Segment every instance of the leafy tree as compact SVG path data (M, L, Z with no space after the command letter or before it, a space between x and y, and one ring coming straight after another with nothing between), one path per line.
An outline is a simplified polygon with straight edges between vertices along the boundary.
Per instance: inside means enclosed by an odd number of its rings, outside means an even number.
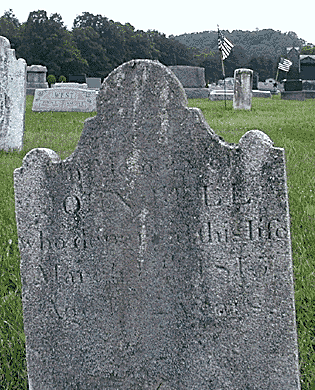
M107 57L106 50L100 43L100 37L98 33L90 26L88 27L82 27L74 28L72 34L74 40L78 49L79 49L82 56L88 64L87 74L92 77L98 77L103 78L107 76L112 69L112 68L109 62L109 58Z
M312 45L307 45L303 47L302 46L301 53L299 54L304 55L315 55L315 47Z
M47 81L49 85L56 83L56 78L55 76L50 74L50 75L47 76Z
M19 51L26 60L29 65L34 64L43 64L53 73L57 75L78 72L84 72L88 66L87 62L83 59L80 52L76 46L71 33L64 27L60 14L52 14L48 19L46 11L40 10L30 13L27 21L23 26L23 34L22 43Z
M124 54L124 43L123 36L119 34L119 30L113 21L106 18L101 15L94 15L87 12L83 12L82 16L77 16L73 24L73 30L79 28L85 28L90 27L100 35L98 41L102 48L106 50L106 56L108 59L108 63L111 70L123 63Z
M21 41L20 30L20 24L18 20L14 14L12 9L9 9L9 11L5 11L3 16L0 17L0 36L4 36L5 37L9 40L11 44L11 48L15 49L16 50L18 46L19 46Z

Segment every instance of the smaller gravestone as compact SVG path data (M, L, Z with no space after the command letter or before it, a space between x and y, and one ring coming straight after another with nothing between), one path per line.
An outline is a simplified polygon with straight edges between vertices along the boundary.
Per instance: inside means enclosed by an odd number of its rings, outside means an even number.
M46 81L47 68L46 66L38 65L34 65L30 66L27 66L27 79L26 94L29 95L34 95L36 89L44 89L48 88L48 84Z
M69 76L69 82L86 83L86 74L79 74L75 75L71 74Z
M302 80L300 77L300 63L299 48L297 47L293 47L291 48L287 48L287 58L293 63L291 64L290 69L287 73L287 77L284 83L284 87L285 91L302 91Z
M205 88L206 84L205 79L205 69L201 67L187 66L177 65L179 66L167 66L175 75L181 83L183 85L187 98L209 98L209 92L208 88Z
M236 109L244 109L249 110L251 109L252 97L253 72L251 69L246 69L242 68L234 70L234 85L233 108Z
M89 86L85 83L79 84L81 83L74 83L68 82L70 83L58 83L52 84L52 88L70 88L87 89L88 87Z
M171 69L183 86L185 88L204 88L206 84L205 81L205 69L201 67L185 66L170 66L167 68Z
M0 149L8 151L11 149L21 150L23 144L24 122L26 98L26 61L21 58L17 60L15 54L15 50L11 48L10 42L7 38L0 36Z
M301 71L300 76L302 80L315 80L315 55L300 55L300 69ZM304 86L303 84L303 88L304 90Z
M98 90L101 88L101 78L86 78L87 85L89 89L93 89Z
M253 72L253 85L252 89L254 90L258 90L259 75L258 72L254 71Z
M46 111L67 112L91 112L96 111L96 100L97 92L92 90L73 88L51 88L53 89L41 90L36 90L33 103L32 111L42 112Z

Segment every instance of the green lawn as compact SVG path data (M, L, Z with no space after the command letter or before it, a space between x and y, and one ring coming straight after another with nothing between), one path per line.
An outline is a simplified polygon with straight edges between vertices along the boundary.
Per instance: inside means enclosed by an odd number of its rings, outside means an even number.
M200 107L211 128L228 142L237 143L245 132L252 129L263 130L274 142L274 146L285 148L287 169L295 284L295 300L298 331L299 357L302 390L315 390L315 201L314 197L315 187L315 100L310 99L303 102L293 101L284 101L275 96L271 99L253 98L251 111L233 111L232 101L226 101L226 109L223 101L212 102L205 99L189 99L189 107ZM33 97L28 96L26 105L24 147L21 152L0 152L0 343L0 390L27 390L27 380L21 297L21 284L19 268L20 257L18 247L14 205L13 171L22 165L22 160L26 153L35 147L45 147L56 151L63 160L74 151L80 137L84 120L96 113L33 113L31 110Z

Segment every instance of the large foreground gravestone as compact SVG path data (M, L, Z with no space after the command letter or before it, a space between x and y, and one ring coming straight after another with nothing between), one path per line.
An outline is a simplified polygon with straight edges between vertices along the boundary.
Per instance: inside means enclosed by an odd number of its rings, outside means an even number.
M284 150L274 147L268 136L257 130L248 131L236 146L225 143L209 128L199 108L187 108L187 100L182 86L172 72L157 61L133 60L118 67L104 81L98 99L96 117L87 119L77 149L64 162L50 149L34 149L25 156L22 167L14 172L16 214L21 256L22 293L27 363L30 390L90 389L114 390L145 389L178 390L222 389L300 390L299 380L289 216Z
M33 102L32 111L42 112L47 111L68 112L91 112L96 111L96 100L97 92L93 90L81 89L74 87L58 87L45 90L36 90Z
M7 38L0 36L0 150L8 151L14 149L21 150L23 145L24 124L26 97L26 61L21 58L17 60L15 54L15 50L11 48L10 42Z

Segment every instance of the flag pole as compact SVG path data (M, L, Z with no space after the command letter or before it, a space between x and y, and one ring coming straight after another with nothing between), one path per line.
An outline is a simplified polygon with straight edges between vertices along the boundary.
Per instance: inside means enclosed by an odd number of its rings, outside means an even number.
M226 93L225 78L224 62L223 60L222 51L220 50L221 59L222 67L222 71L224 79L224 90L225 110L226 108ZM219 25L217 25L218 29L218 35L219 33Z

